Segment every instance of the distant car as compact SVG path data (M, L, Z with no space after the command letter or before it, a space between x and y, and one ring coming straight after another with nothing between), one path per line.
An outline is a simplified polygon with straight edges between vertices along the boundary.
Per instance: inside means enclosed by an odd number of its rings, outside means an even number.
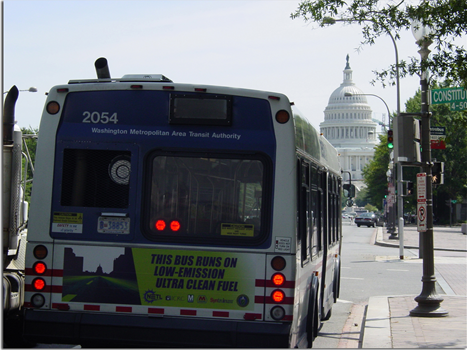
M355 219L355 223L359 228L361 225L365 225L369 227L376 227L376 226L379 222L379 216L374 213L370 212L365 212L367 213L362 213L358 215Z

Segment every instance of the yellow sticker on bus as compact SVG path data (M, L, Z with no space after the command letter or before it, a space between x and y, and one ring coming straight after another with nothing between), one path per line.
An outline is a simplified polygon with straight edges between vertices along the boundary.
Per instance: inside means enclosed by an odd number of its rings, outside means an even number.
M53 215L53 223L59 223L78 224L82 224L83 222L83 213L79 213L61 212L54 212Z
M254 237L254 225L250 224L240 224L222 223L221 226L221 235L230 236Z

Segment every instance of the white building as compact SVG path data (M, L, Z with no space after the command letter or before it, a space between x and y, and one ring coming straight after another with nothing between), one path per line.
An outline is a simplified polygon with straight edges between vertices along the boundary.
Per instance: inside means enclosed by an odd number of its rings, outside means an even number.
M364 167L374 157L374 147L379 141L377 137L377 128L378 124L372 120L372 111L368 103L363 91L356 87L352 80L352 71L349 64L349 57L347 54L347 63L343 73L343 82L331 95L327 106L324 111L325 119L320 125L321 132L338 151L342 170L351 172L352 184L356 185L357 189L364 187L362 171ZM348 180L348 173L343 173L343 179Z

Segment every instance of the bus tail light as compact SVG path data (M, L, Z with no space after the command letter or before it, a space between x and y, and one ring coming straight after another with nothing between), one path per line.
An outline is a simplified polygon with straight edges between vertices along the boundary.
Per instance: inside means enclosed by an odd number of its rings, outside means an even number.
M276 121L279 123L283 124L287 123L290 119L290 114L285 110L279 110L276 114Z
M276 303L280 303L284 301L285 297L285 293L281 290L277 290L279 289L275 290L274 290L271 295L272 300Z
M34 247L33 254L36 259L43 259L47 256L48 252L46 247L43 245L38 245Z
M286 263L285 259L281 256L275 256L271 261L271 265L273 269L277 271L281 271L285 268L286 264Z
M179 230L181 226L179 221L175 220L173 220L170 225L171 230L175 232Z
M270 314L273 319L277 321L283 319L285 315L285 310L280 306L276 306L271 309Z
M55 101L52 101L48 103L46 109L48 113L53 115L58 113L60 111L60 107L59 103Z
M31 298L31 302L32 306L38 308L42 307L45 303L45 299L43 295L39 294L34 294Z
M167 227L167 224L165 220L161 219L158 219L154 225L157 231L165 231ZM180 230L181 226L181 225L180 221L176 220L172 220L168 226L172 232L176 232Z
M163 231L165 229L166 225L164 220L157 220L157 222L155 224L155 228L159 231Z
M32 281L32 285L35 290L40 291L44 289L46 285L46 283L44 279L40 278L37 278Z
M39 274L37 275L42 275L47 271L47 267L45 263L41 262L36 262L33 267L34 273Z
M280 286L284 284L285 280L285 276L283 274L279 273L275 273L272 277L272 281L275 286Z

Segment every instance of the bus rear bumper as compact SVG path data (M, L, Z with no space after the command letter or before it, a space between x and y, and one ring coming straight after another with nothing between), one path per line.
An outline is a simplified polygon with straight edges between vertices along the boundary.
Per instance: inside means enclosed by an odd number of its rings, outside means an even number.
M249 321L208 319L173 317L145 317L138 315L81 313L65 311L45 311L26 309L25 315L24 334L26 339L41 343L74 344L95 347L106 346L118 347L159 346L194 347L289 347L290 323L280 323Z

